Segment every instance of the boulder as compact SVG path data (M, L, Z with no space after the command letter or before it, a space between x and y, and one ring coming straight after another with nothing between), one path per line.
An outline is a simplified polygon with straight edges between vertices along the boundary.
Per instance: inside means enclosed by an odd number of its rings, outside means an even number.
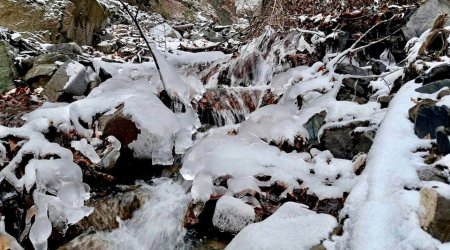
M410 19L406 25L402 30L407 40L411 39L413 37L418 37L424 32L428 29L432 28L434 22L436 18L440 14L445 13L450 14L450 2L446 0L426 0L418 9L410 18ZM450 20L444 25L445 26L450 25Z
M420 221L422 228L428 232L435 238L443 242L447 242L450 241L450 199L447 198L439 194L435 189L431 188L422 188L420 192L420 198L421 210L419 216Z
M14 79L17 73L15 68L13 59L14 57L12 51L7 43L3 41L0 41L0 93L8 91L14 88Z
M75 96L83 95L86 91L88 87L89 83L89 79L87 71L85 67L79 63L72 60L69 60L60 67L46 85L42 94L46 96L51 101L57 101L61 99L64 95Z
M351 159L359 153L356 147L361 141L361 133L354 133L353 130L358 127L366 127L369 125L369 121L352 121L348 123L339 127L334 127L332 126L324 129L322 134L320 138L320 141L324 148L328 149L336 158ZM362 145L359 146L366 151L366 147ZM365 145L369 145L366 142Z

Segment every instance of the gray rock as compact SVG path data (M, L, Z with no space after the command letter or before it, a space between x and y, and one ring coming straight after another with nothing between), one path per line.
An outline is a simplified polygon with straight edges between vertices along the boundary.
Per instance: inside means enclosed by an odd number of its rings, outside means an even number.
M58 101L65 94L74 96L83 95L86 91L88 87L89 83L88 74L84 66L77 62L70 60L60 67L46 85L42 94L46 96L51 101Z
M36 57L33 62L33 66L35 66L45 64L54 64L57 62L65 62L69 60L70 59L67 55L56 53L45 53L47 54L43 54Z
M53 44L49 46L45 49L49 52L53 52L66 55L81 55L82 53L83 52L81 47L77 44L73 42L69 43Z
M52 76L57 69L57 66L53 64L42 64L34 67L29 70L23 79L35 88L45 86Z
M335 73L347 75L353 75L364 76L368 76L370 72L369 71L356 66L351 64L345 63L339 63L336 65L335 72Z
M358 127L366 127L369 125L369 121L352 121L347 124L340 127L332 127L324 129L324 130L320 138L321 143L322 143L324 148L328 149L336 158L351 159L358 153L355 149L359 142L361 137L361 133L353 133L353 130Z
M430 167L428 168L420 169L418 172L418 176L421 181L437 181L441 182L446 183L448 182L446 177L438 170L434 168Z
M402 30L407 40L411 39L413 37L418 37L426 30L431 28L436 18L440 14L445 13L450 14L450 2L447 0L429 0L424 2L419 8L411 17L409 21L406 25ZM450 25L450 20L444 25L445 26Z
M4 41L0 41L0 93L8 91L14 88L14 82L13 82L16 75L16 71L13 60L14 56L11 49L10 49L8 44Z

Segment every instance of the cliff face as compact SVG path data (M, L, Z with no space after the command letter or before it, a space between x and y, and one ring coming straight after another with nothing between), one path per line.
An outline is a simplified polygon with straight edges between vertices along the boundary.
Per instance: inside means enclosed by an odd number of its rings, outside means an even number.
M48 0L45 4L33 3L29 3L23 0L13 2L11 1L0 1L0 7L1 11L0 16L0 26L21 32L30 32L37 33L43 41L55 43L71 40L83 45L88 45L92 44L93 36L105 23L107 19L107 14L102 5L95 0L80 0L62 1Z

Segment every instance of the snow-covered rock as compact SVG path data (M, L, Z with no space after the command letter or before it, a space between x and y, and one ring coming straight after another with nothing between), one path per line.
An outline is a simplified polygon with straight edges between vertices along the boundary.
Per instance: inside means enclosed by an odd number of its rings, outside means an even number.
M261 222L252 224L244 228L230 243L227 247L226 250L241 249L249 250L252 249L282 249L286 250L303 249L310 249L328 238L331 232L337 224L336 219L330 215L324 214L319 214L307 209L305 205L291 202L286 202L271 216Z
M239 199L229 196L222 196L217 202L216 206L212 220L213 225L219 229L219 230L232 233L236 233L255 220L255 212L252 206L247 204L243 201Z

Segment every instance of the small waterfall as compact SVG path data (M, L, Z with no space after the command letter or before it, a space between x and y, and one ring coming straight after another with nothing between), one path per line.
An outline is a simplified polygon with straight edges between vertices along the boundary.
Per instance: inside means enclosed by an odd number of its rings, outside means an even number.
M261 89L247 88L219 88L207 90L197 105L197 108L200 120L204 124L209 124L219 126L223 126L229 124L234 124L239 123L245 120L246 116L261 106L267 104L266 100L272 100L275 98L268 98L271 94Z
M185 249L188 244L184 242L184 237L186 233L184 226L184 217L190 197L180 183L174 182L169 179L162 178L154 180L154 184L143 187L149 193L149 200L144 204L142 208L135 212L130 220L122 222L120 227L110 232L99 232L78 237L62 249L117 249L144 250L159 249L163 250L180 249Z

